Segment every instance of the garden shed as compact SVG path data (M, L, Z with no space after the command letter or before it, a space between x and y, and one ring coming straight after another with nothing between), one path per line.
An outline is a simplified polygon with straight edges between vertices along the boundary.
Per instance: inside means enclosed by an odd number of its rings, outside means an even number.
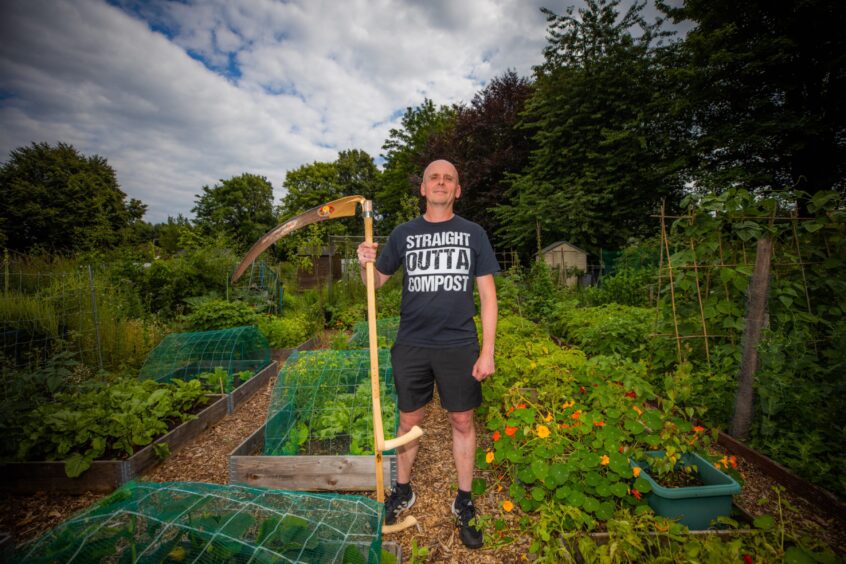
M558 283L573 287L577 285L580 275L587 272L587 252L565 241L558 241L542 249L541 254L545 262L557 275L557 279Z
M311 246L304 246L299 249L297 254L301 257L308 257L311 262L311 267L307 268L299 267L297 273L297 277L298 287L302 289L319 287L324 282L330 279L335 280L339 280L342 276L342 263L340 254L334 252L334 248L330 246L320 245L315 245Z
M220 330L169 334L148 356L140 371L139 378L168 382L174 379L188 380L204 373L210 373L221 367L226 373L228 382L226 392L231 392L233 387L238 387L238 375L246 371L252 376L271 363L271 352L266 339L255 326L244 326Z

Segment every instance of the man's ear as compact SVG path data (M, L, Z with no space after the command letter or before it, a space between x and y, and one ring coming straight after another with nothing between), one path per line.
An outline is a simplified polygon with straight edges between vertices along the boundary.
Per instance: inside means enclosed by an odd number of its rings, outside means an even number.
M462 192L461 187L460 185L457 185L455 198L457 199L461 197Z

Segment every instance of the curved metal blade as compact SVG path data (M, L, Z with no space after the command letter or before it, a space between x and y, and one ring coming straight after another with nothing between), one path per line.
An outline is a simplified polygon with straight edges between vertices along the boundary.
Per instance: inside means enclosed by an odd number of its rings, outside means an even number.
M260 238L247 253L231 277L231 283L235 283L260 254L278 240L296 230L311 224L332 219L351 216L355 215L357 205L365 201L364 196L354 195L338 199L315 207L279 225Z

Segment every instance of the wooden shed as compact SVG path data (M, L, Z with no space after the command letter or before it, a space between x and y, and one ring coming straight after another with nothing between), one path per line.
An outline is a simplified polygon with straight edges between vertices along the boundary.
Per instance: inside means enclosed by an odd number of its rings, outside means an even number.
M311 259L312 265L310 269L299 268L297 272L298 287L302 289L319 287L330 279L339 280L342 274L341 257L338 253L330 253L329 247L320 244L320 246L310 247L303 246L298 251L298 256L307 256Z
M557 277L557 282L572 287L576 286L581 275L587 272L587 252L569 243L562 241L558 241L542 249L541 255L546 263Z

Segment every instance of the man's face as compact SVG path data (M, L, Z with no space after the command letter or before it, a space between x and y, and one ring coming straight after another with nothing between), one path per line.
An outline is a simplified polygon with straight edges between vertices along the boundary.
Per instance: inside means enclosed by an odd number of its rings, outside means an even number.
M454 166L446 161L435 161L428 166L424 173L423 183L421 183L420 194L426 199L427 204L439 206L452 206L455 200L461 196L461 188L458 182L458 175Z

